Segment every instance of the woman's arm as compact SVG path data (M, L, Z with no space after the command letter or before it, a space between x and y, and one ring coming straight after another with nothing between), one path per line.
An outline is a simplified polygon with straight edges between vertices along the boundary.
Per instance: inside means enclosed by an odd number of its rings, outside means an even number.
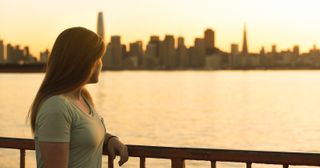
M119 139L119 138L111 134L107 133L105 134L105 138L107 145L108 152L112 159L115 159L116 155L116 152L118 152L120 157L120 161L118 162L119 166L123 165L124 163L128 161L129 157L128 156L128 151L127 146L122 143Z
M43 158L44 166L46 168L66 168L68 167L69 153L69 143L67 142L39 142L40 149L42 160Z

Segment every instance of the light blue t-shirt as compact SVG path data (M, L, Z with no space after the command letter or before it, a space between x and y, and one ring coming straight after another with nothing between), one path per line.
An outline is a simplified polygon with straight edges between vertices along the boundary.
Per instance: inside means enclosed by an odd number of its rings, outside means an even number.
M94 108L84 96L82 96L90 108L92 113L90 114L84 112L66 97L62 95L55 95L45 100L39 108L35 124L35 144L37 164L37 168L43 168L44 166L39 147L39 142L69 142L69 155L68 168L101 168L102 162L102 153L104 138L106 132L102 117L98 115Z

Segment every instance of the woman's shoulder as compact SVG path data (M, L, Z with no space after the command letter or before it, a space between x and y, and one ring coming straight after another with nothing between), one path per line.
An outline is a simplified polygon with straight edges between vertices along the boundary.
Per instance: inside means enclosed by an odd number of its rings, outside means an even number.
M60 104L64 104L69 103L65 100L67 99L62 95L61 94L57 95L54 95L49 97L44 100L43 105L46 104L53 104L57 105Z
M67 102L63 96L59 95L55 95L47 98L40 104L36 118L36 127L40 127L46 125L46 123L51 123L60 125L63 123L67 125L73 122L73 115L71 111L69 109Z
M46 110L53 109L60 109L67 110L68 108L68 102L64 96L62 95L55 95L51 96L45 99L42 103L39 108L40 111L44 110L48 111Z

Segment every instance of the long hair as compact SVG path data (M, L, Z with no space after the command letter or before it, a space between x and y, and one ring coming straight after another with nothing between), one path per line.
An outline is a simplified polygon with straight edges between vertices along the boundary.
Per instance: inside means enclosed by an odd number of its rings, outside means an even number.
M104 54L106 47L101 37L89 30L81 27L75 27L64 30L57 38L54 44L46 66L46 74L29 110L28 117L30 117L32 131L34 134L35 128L35 122L40 105L48 98L52 96L69 92L81 88L87 83L92 73L94 65ZM93 104L92 99L88 91L84 88L82 91L83 95Z

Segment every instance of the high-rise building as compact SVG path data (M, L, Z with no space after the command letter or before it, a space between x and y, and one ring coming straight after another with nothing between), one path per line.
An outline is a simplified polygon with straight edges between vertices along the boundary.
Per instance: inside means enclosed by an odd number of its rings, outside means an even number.
M101 12L98 13L97 29L97 34L101 36L104 41L105 39L105 33L104 28L103 13Z
M231 44L231 54L229 58L229 65L232 66L236 66L239 60L238 55L239 57L239 45L237 44Z
M260 51L260 55L263 56L265 56L265 48L263 46Z
M185 46L184 37L178 37L178 48L184 46Z
M47 51L41 52L40 53L40 62L45 63L48 61L49 55L50 54L48 49L45 50Z
M209 49L209 51L213 49L215 46L215 34L213 30L211 29L206 29L204 35L206 50L208 51Z
M159 36L152 35L154 36L151 36L149 41L148 44L152 44L156 49L156 54L154 55L153 56L158 59L159 59L160 55L160 41Z
M136 56L141 55L143 54L142 41L137 41L133 43L130 43L129 48L129 55L132 56Z
M185 68L189 66L189 61L190 61L187 48L186 47L184 43L184 39L183 37L179 37L178 40L178 46L176 50L176 54L177 58L176 63L177 61L177 67Z
M205 59L206 51L205 44L205 40L201 38L196 38L195 41L194 49L193 49L191 57L191 66L195 68L203 68L205 64Z
M293 52L294 56L299 56L300 54L300 50L298 45L295 45L293 48Z
M176 58L175 47L175 43L174 36L170 35L166 35L164 41L161 42L160 47L160 63L164 63L161 65L163 65L167 68L171 69L176 67Z
M22 51L23 51L22 57L22 61L25 63L32 63L37 61L35 57L33 57L30 53L28 45L27 47L26 45Z
M23 59L23 50L21 50L19 45L15 45L17 46L15 47L10 44L7 44L7 60L8 62L17 63L21 60Z
M97 33L106 43L105 38L104 21L103 17L103 13L101 12L98 13L97 26ZM112 68L112 63L113 65L111 58L111 53L110 46L111 45L107 45L106 51L104 56L102 60L103 64L103 68L101 69L105 69ZM109 46L109 48L107 47Z
M8 43L6 47L7 55L7 61L10 62L14 62L15 60L15 55L13 46L9 43L9 45Z
M146 56L156 58L158 53L158 46L155 44L149 43L146 47L146 54L145 52Z
M231 55L233 56L237 56L239 53L239 48L238 44L231 44Z
M19 62L23 60L24 56L24 50L19 48L21 47L18 45L16 45L15 50L16 61L14 62Z
M24 46L23 55L25 57L26 57L30 55L29 48L27 45L25 48Z
M113 61L111 51L111 43L108 43L106 49L105 56L103 58L103 68L102 68L103 70L110 69L113 67Z
M242 53L243 55L247 55L248 53L248 48L247 35L246 26L244 26L243 39Z
M113 67L117 69L121 68L123 56L124 54L123 48L124 49L122 45L121 44L121 40L120 36L112 36L111 39L111 51L112 61Z
M277 52L276 45L272 45L272 49L271 53L274 54L278 53Z
M0 40L0 62L4 62L5 58L4 57L4 45L3 40Z
M142 59L143 53L143 46L142 41L137 41L133 43L130 43L129 54L130 57L133 56L138 58L138 66L141 66L143 62L143 57Z
M104 64L103 65L103 69L118 69L122 68L122 61L124 57L124 48L122 44L121 46L121 41L120 36L113 36L111 37L111 41L107 46L106 53L103 59Z
M160 41L159 36L156 36L154 35L150 37L150 42L159 42Z

